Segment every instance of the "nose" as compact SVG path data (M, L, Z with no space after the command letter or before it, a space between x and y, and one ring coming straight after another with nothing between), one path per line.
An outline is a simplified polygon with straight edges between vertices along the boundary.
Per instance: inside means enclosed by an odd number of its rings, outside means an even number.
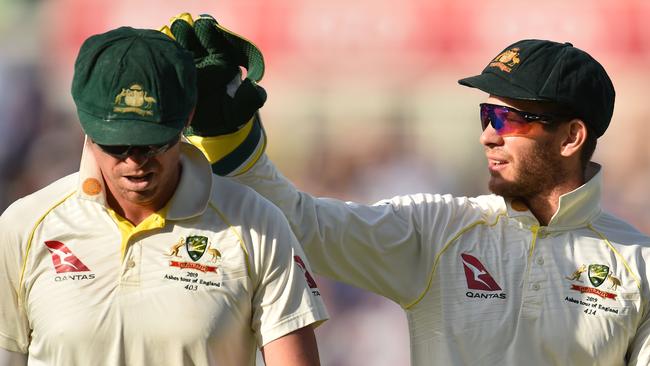
M483 131L480 136L479 140L482 145L488 147L500 146L503 145L504 141L502 136L498 134L491 124L487 124L489 125Z
M146 154L147 150L145 149L141 149L137 147L133 147L131 151L126 160L134 163L139 166L143 165L150 159L148 155Z

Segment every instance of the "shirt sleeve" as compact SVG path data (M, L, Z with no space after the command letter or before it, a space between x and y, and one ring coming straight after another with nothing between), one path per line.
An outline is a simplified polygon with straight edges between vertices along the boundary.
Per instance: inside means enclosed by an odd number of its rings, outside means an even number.
M260 230L256 230L251 235L254 241L253 248L254 283L252 327L258 334L258 345L262 346L291 332L309 325L318 325L328 318L327 313L318 288L310 272L311 270L304 254L291 230L287 221L279 210L264 200L267 207L266 211L262 211L260 216L265 218Z
M295 235L305 251L316 273L368 290L389 298L403 306L407 306L427 289L436 256L456 231L476 216L478 211L471 208L469 200L437 195L420 195L397 197L371 205L364 205L332 199L316 198L299 191L285 178L280 174L264 154L251 170L234 178L239 182L248 185L279 207L287 218Z
M9 213L5 212L0 218L0 341L0 348L13 352L22 353L27 353L29 341L29 325L20 296L21 296L20 283L22 265L24 257L22 241L15 229L18 223L12 223L9 217Z

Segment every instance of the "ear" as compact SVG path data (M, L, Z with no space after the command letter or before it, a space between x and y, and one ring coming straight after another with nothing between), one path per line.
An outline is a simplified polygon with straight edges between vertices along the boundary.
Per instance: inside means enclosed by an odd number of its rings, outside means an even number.
M584 122L579 119L573 119L567 123L564 129L565 132L561 146L561 155L565 157L576 156L580 151L587 137L587 128Z

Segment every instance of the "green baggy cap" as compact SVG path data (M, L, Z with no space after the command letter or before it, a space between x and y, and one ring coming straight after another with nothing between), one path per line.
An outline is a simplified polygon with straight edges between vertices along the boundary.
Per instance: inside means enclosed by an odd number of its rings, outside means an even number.
M152 30L123 27L101 34L92 36L83 43L76 61L72 86L72 94L83 130L96 143L107 145L150 145L167 143L181 133L195 106L197 97L196 72L192 54L162 33Z
M479 75L458 80L461 85L477 88L492 95L523 100L554 102L568 108L586 123L599 137L606 131L613 113L615 94L613 85L603 66L588 54L569 43L559 43L551 41L530 39L517 42L509 46L496 56Z

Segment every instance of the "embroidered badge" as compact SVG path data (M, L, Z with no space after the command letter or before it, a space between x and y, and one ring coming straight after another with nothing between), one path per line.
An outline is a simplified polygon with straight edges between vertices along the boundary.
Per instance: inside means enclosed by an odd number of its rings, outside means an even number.
M616 299L617 294L601 290L597 288L607 280L610 280L610 285L607 289L615 291L621 285L621 281L610 272L609 266L602 264L593 264L587 265L583 264L569 276L565 277L568 281L584 282L581 278L583 273L587 272L589 281L593 287L572 284L570 289L578 292L596 295L604 299Z
M138 84L133 84L128 89L123 88L121 92L117 95L115 99L113 111L120 113L136 113L142 116L152 116L153 114L152 108L156 101L156 99L148 95L148 92L143 90L142 86Z
M208 243L208 238L204 236L198 236L194 235L189 237L185 240L185 244L188 254L192 260L196 262L202 257L206 250Z
M200 260L206 252L210 255L209 261L212 263L217 263L221 258L221 252L217 249L209 246L208 238L204 236L193 235L186 237L181 237L177 242L173 244L167 256L172 257L183 258L181 251L182 247L186 249L187 254L193 262L182 262L177 260L173 260L169 262L170 267L175 267L183 269L194 269L203 272L216 272L217 267L199 263L193 263Z
M505 72L510 73L515 66L520 63L519 52L520 48L516 47L505 51L499 54L489 65L491 67L496 67Z
M599 287L607 278L609 274L609 267L605 265L599 264L590 264L588 268L588 277L591 283L595 287Z

